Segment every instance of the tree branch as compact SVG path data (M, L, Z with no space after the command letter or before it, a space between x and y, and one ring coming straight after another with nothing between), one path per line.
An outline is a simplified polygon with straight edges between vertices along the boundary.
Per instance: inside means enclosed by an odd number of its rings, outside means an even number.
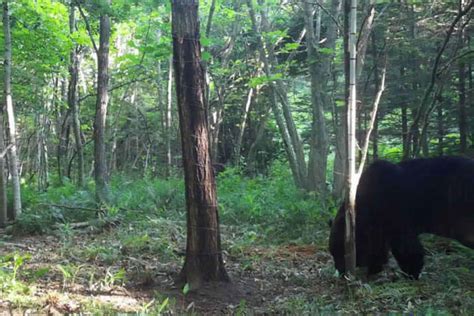
M87 18L83 11L79 1L77 0L75 0L75 2L84 21L86 25L86 28L90 38L93 45L94 50L98 55L98 48L93 37L92 30L89 23Z
M109 92L134 83L139 82L140 82L155 78L151 75L149 76L148 76L140 78L136 78L126 82L118 84L108 89L108 93ZM80 103L86 99L90 97L98 95L95 93L91 94L88 94L78 99L78 103Z
M0 158L4 158L4 157L7 153L13 146L14 145L10 144L2 151L4 152L0 153Z
M343 28L340 25L338 21L331 13L328 9L327 9L320 3L316 0L315 0L316 2L305 1L306 3L315 5L322 9L333 21L336 25L340 32L343 32Z
M361 175L366 161L370 139L375 123L377 116L379 104L383 93L385 89L385 83L387 64L387 54L385 55L384 66L382 72L381 82L378 91L374 100L372 111L370 117L370 121L368 129L365 138L361 155L362 155L357 174L359 176Z

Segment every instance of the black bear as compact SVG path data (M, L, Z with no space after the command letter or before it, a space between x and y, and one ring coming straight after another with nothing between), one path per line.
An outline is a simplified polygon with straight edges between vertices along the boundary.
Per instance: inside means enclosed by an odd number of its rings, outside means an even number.
M454 239L466 246L474 249L474 160L460 157L438 157L440 158L418 159L406 161L395 164L385 161L375 161L362 174L356 196L356 236L357 266L368 267L368 275L380 272L388 259L389 250L391 251L402 271L412 278L417 279L423 267L424 250L418 238L420 233L428 233ZM329 248L335 262L336 269L341 273L345 273L344 254L344 204L339 210L332 224L329 242Z

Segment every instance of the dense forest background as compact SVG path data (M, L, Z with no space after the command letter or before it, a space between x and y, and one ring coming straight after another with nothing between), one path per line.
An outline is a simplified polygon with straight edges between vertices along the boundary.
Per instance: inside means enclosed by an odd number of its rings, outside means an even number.
M215 300L194 297L181 289L169 289L182 261L186 234L182 152L172 52L173 40L171 2L156 0L69 0L3 0L3 31L0 46L5 57L0 136L1 201L3 230L0 266L0 309L46 308L65 312L82 310L152 312L240 312L261 308L261 312L334 312L443 311L468 314L474 306L473 252L444 240L426 239L433 257L423 280L416 284L402 278L392 269L375 285L357 281L348 285L337 278L327 251L327 224L344 195L347 156L346 141L347 62L344 46L350 1L338 0L206 0L199 3L201 58L205 81L205 102L209 126L210 153L215 174L226 264L236 286ZM357 64L357 118L358 160L367 145L368 162L378 159L395 161L421 156L472 155L474 138L472 0L360 0L358 5ZM447 273L437 274L437 266L452 267ZM92 293L98 300L84 299L84 293Z

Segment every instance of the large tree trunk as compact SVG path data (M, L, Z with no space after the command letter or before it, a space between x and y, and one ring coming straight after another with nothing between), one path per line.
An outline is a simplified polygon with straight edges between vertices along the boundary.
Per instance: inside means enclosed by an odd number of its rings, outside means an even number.
M102 12L100 19L100 33L98 55L97 97L94 127L94 173L96 185L96 197L99 203L107 203L109 199L108 177L107 173L106 158L105 131L106 127L106 117L109 98L108 93L108 87L109 77L108 73L109 55L109 46L111 29L109 16L106 12ZM110 0L107 2L110 6Z
M173 53L180 126L185 178L187 215L187 245L185 262L181 275L181 279L190 286L190 290L199 288L203 282L214 281L230 281L225 270L221 249L215 180L212 168L208 132L207 110L205 106L205 90L204 73L201 63L201 48L199 38L198 0L174 0L172 4Z
M4 40L5 53L4 68L4 98L8 119L8 125L7 134L9 141L12 146L9 152L9 158L10 170L12 178L13 192L13 219L20 215L22 210L21 203L20 176L18 170L19 165L17 156L16 133L16 124L13 104L11 83L12 65L11 33L10 25L8 0L3 0L3 18Z
M68 106L72 114L72 124L76 148L77 162L77 184L81 189L85 184L83 143L82 145L81 132L77 95L77 91L79 67L80 61L77 46L75 45L71 50L70 54L69 77L70 75L68 90ZM75 6L71 3L70 9L69 20L70 32L71 34L75 32Z

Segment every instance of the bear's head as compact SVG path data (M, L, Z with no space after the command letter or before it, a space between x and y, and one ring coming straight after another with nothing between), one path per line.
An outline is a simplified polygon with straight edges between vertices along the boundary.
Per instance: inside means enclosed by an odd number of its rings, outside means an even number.
M335 265L335 267L341 275L345 273L345 233L345 206L344 202L339 209L334 220L330 222L330 228L331 226L329 241L329 250L333 258ZM367 235L356 229L356 266L363 267L367 266L368 251L367 246L367 240L363 240ZM360 225L355 225L360 229ZM356 222L361 223L357 219Z

